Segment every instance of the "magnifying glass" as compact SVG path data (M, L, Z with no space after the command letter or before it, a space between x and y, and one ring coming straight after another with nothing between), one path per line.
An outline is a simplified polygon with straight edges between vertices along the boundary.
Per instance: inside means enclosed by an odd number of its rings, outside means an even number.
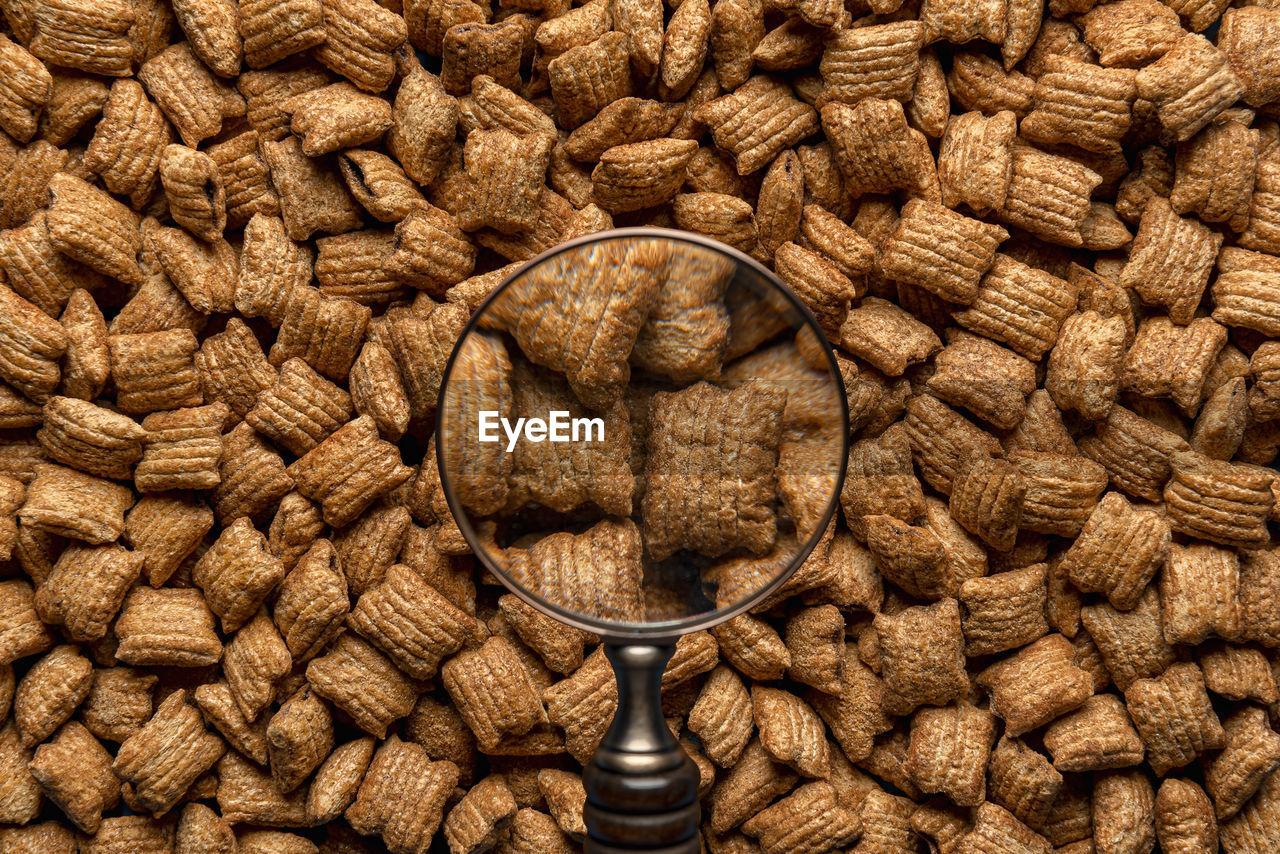
M533 259L505 280L474 313L446 366L437 413L437 456L448 505L478 559L507 587L536 610L601 637L616 675L619 699L613 722L584 772L588 853L696 854L700 849L696 770L661 716L660 679L678 638L767 603L824 536L835 511L848 450L848 411L836 360L817 322L802 301L757 261L713 240L665 229L618 229L567 242Z

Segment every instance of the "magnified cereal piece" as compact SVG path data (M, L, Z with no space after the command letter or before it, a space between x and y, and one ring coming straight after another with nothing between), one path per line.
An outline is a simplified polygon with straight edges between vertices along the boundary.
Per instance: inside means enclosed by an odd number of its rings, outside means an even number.
M27 581L15 579L0 582L0 660L7 664L18 659L45 651L53 645L55 640L38 615L34 605L33 588Z
M1093 691L1092 677L1074 664L1074 648L1069 640L1059 634L1051 634L988 667L979 674L976 681L990 692L992 713L1003 718L1008 735L1019 735L1041 726L1077 708L1086 701Z
M641 586L641 549L640 534L633 522L604 520L581 535L560 532L546 536L526 549L509 549L506 556L509 576L535 595L547 597L574 612L599 619L633 622L643 618L644 602Z
M1137 75L1138 97L1154 103L1164 135L1176 142L1184 142L1244 94L1244 87L1232 72L1227 55L1197 33L1186 33L1161 58L1143 68Z
M1137 606L1147 585L1167 559L1170 540L1169 524L1163 515L1147 508L1135 508L1119 493L1109 492L1098 503L1063 558L1063 567L1073 585L1085 592L1104 593L1115 608L1127 610Z
M73 68L92 73L120 77L130 75L134 50L128 34L135 21L135 8L127 2L111 2L87 15L82 5L74 0L44 0L30 5L27 12L30 28L24 42L29 38L31 53L52 65Z
M1193 663L1171 664L1158 678L1136 680L1124 690L1128 710L1146 747L1147 762L1158 776L1162 776L1170 770L1187 765L1205 750L1214 750L1224 746L1224 731L1211 705L1200 669Z
M254 516L273 505L294 489L294 485L280 456L261 439L248 424L240 424L223 437L223 452L220 462L220 481L212 492L211 503L220 522L227 524L242 516Z
M216 768L219 783L217 793L219 811L225 820L232 823L244 823L282 827L303 827L306 823L304 790L285 796L278 791L269 773L259 767L236 751L227 751Z
M402 17L370 0L325 0L323 12L324 40L312 53L318 61L365 91L379 92L387 88L396 73L393 55L407 40L407 27Z
M991 749L996 737L996 723L991 713L963 702L943 707L927 707L916 710L911 721L911 739L904 769L922 793L943 792L957 805L974 806L984 802L986 787L986 771Z
M1163 490L1171 526L1177 531L1230 546L1259 547L1267 543L1266 521L1276 501L1271 488L1272 473L1259 467L1232 464L1187 451L1174 454L1170 459L1173 477Z
M1189 449L1184 439L1123 407L1116 404L1105 421L1100 424L1093 435L1082 437L1079 446L1081 453L1106 467L1112 484L1128 495L1150 501L1161 501L1162 491L1171 474L1170 459L1172 455Z
M1045 732L1045 746L1053 757L1055 767L1064 772L1082 772L1124 767L1141 764L1144 754L1144 745L1133 725L1123 702L1114 694L1099 694L1091 697L1077 710L1052 722Z
M255 131L247 131L222 142L209 146L205 151L216 164L224 186L228 225L234 228L245 224L256 214L274 217L280 216L280 201L269 177L266 157L259 147L259 134Z
M82 832L95 833L100 825L102 812L118 805L120 795L119 782L111 771L111 756L82 724L73 721L61 728L55 738L35 750L30 766L32 774L49 797Z
M115 774L132 787L138 803L146 809L162 815L173 807L189 786L221 757L226 747L221 738L206 731L200 713L186 701L186 692L179 688L162 702L148 723L121 745L113 764Z
M239 5L239 30L244 40L243 46L245 62L252 69L266 68L289 56L319 45L326 40L326 32L323 25L324 5L320 0L250 0Z

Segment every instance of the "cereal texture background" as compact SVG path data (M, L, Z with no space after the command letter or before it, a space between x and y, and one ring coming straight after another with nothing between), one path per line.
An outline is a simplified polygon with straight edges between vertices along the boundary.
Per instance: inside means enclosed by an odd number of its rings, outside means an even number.
M0 0L0 851L4 854L477 854L565 854L584 838L582 770L617 703L615 685L595 638L561 628L480 576L446 507L428 439L444 362L473 309L514 265L564 240L617 225L654 224L708 234L767 262L810 306L839 353L855 431L841 513L816 554L764 609L681 641L664 683L667 719L701 769L706 849L713 854L1214 854L1280 852L1280 548L1276 545L1280 386L1280 8L1271 0L644 0L201 0Z

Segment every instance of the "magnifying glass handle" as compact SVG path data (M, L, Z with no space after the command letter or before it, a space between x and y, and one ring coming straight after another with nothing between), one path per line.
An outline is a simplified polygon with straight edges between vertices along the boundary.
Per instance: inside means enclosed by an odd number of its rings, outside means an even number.
M611 726L583 774L587 797L584 816L588 832L585 854L623 854L630 851L651 854L698 854L702 850L698 834L700 812L697 797L699 771L671 734L662 715L660 690L662 673L673 652L675 644L605 642L605 652L617 679L619 703Z

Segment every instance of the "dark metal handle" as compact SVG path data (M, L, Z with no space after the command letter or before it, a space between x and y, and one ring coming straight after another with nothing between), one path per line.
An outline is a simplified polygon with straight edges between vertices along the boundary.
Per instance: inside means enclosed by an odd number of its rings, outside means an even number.
M674 644L605 642L605 654L612 665L617 681L619 702L612 724L583 774L587 797L584 815L588 833L585 854L626 854L633 851L649 854L699 854L701 846L698 834L700 812L697 797L699 771L670 733L663 718L660 693L662 673L673 652Z

